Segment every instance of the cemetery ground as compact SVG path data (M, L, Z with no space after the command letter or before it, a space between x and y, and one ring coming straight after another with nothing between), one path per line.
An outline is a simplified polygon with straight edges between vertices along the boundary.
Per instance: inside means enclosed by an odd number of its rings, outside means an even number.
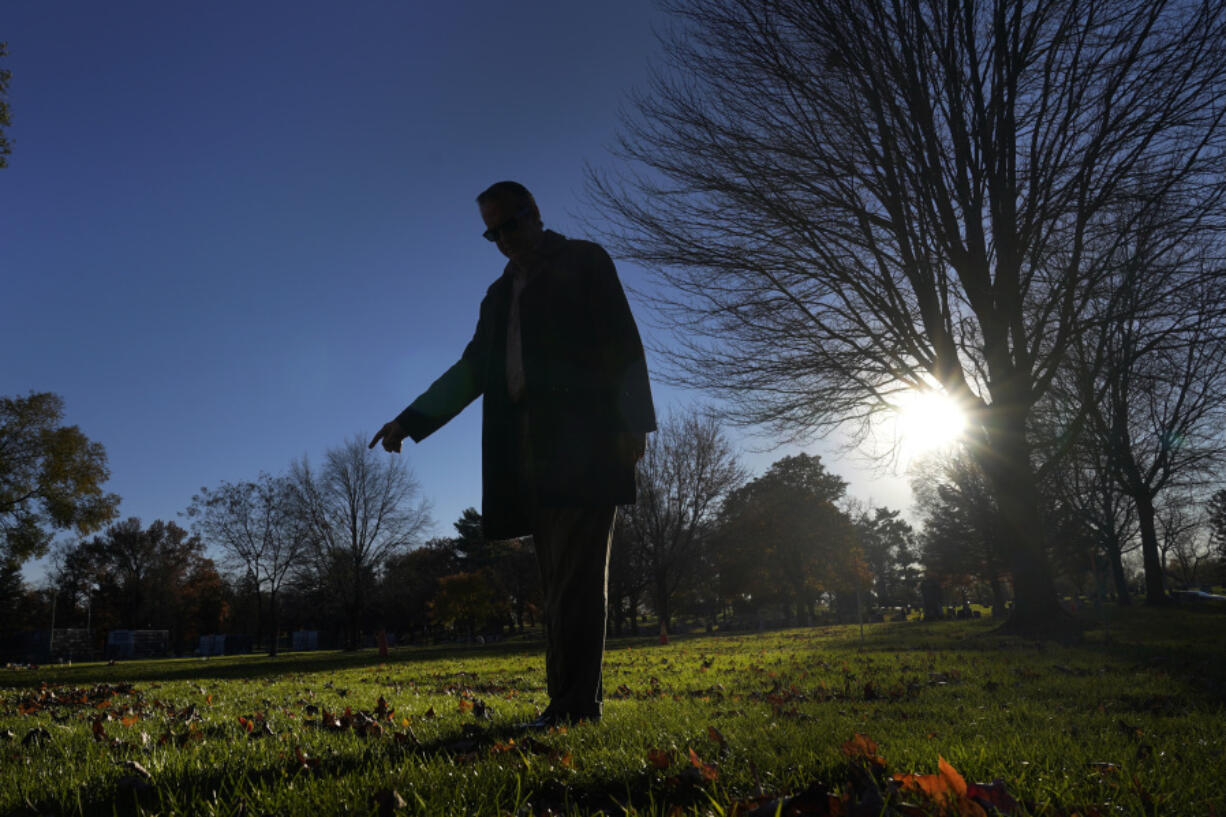
M648 638L611 640L605 662L605 720L542 732L516 731L546 703L540 641L512 640L493 645L397 649L385 660L370 652L170 660L5 670L0 677L0 814L449 815L645 814L662 815L1226 815L1226 613L1220 610L1108 608L1106 630L1089 614L1082 643L1066 646L996 635L991 621L905 622L852 626L674 638L667 646Z

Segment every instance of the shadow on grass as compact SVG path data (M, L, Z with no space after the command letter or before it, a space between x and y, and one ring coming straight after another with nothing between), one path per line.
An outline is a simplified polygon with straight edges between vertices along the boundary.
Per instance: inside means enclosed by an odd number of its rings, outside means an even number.
M1072 647L1000 633L998 620L980 619L927 622L914 621L852 625L836 625L746 633L742 631L699 633L671 636L672 647L699 647L723 640L801 642L806 646L838 651L1019 653L1069 649L1119 662L1162 669L1173 675L1185 677L1216 698L1226 698L1226 654L1219 645L1226 632L1226 610L1176 605L1154 608L1141 605L1125 608L1109 605L1100 610L1086 609L1079 614L1084 639ZM0 687L33 688L43 683L71 685L267 678L293 674L322 673L381 666L391 668L438 660L483 659L543 653L543 641L519 637L481 646L456 644L393 648L385 659L374 650L287 653L275 658L251 655L203 659L191 658L120 662L111 666L99 663L0 672ZM652 648L658 644L657 636L634 636L608 639L607 650Z
M0 672L0 686L15 688L37 687L44 681L50 684L84 685L97 683L199 680L255 679L291 674L339 671L384 665L390 666L443 659L462 659L468 657L492 657L543 652L543 641L512 640L489 645L445 645L392 648L385 659L375 650L295 652L283 653L279 656L251 655L202 658L151 659L135 661L121 661L111 665L103 663L87 663L70 666L44 665L35 670L20 669Z
M120 661L112 665L96 662L71 665L43 665L35 669L0 670L0 688L35 688L43 684L79 686L101 683L127 682L131 683L246 679L250 680L292 674L331 672L381 666L389 667L438 660L461 660L467 658L492 658L539 653L543 656L544 640L514 638L490 644L478 645L445 644L429 646L392 648L387 658L379 657L377 650L288 652L275 657L264 655L248 655L202 658L179 658ZM653 638L632 637L608 640L609 650L627 646L638 648L656 642Z
M341 756L306 758L287 746L283 761L260 767L218 767L158 775L156 779L132 778L115 786L100 786L72 793L64 798L26 804L29 813L99 815L169 813L198 813L206 809L219 814L250 814L254 805L247 802L257 792L274 792L288 780L315 781L370 774L394 787L395 767L413 758L435 760L461 767L502 753L514 764L521 755L551 766L567 766L573 761L565 746L554 746L549 742L556 732L534 732L512 725L488 725L465 724L460 733L423 743L397 740L405 733L389 733L369 739L363 751ZM703 802L703 791L695 780L662 784L644 770L634 774L592 779L582 787L561 779L546 778L534 782L534 787L521 793L521 802L530 800L533 813L568 813L576 807L587 813L621 813L628 803L640 808L664 792L670 803L687 806ZM347 804L347 812L384 814L396 811L380 804L380 798L390 797L391 787L367 793L367 802ZM401 796L413 797L413 790L405 788ZM438 803L423 803L423 808L438 807ZM505 811L511 804L498 804Z

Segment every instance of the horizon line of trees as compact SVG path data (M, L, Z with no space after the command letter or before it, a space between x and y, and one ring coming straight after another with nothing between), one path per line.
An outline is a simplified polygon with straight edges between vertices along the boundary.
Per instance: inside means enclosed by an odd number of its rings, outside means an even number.
M482 537L480 512L469 507L454 524L455 536L424 540L429 508L404 460L370 453L360 435L327 452L320 467L298 460L284 473L201 489L184 513L191 530L172 521L128 519L111 523L119 498L102 491L106 452L62 421L62 401L50 394L0 401L0 450L11 464L22 450L25 471L6 464L0 506L5 554L0 592L7 627L79 626L83 620L96 630L148 627L169 629L176 650L191 651L200 635L240 631L274 654L288 629L320 630L326 643L356 649L382 629L416 641L498 635L535 626L539 619L539 581L530 539L490 542ZM885 609L923 607L922 580L942 588L948 601L978 601L1003 616L1012 597L1013 578L990 486L965 447L931 458L914 472L918 530L896 509L865 507L846 494L847 485L813 455L782 457L755 478L747 473L713 413L695 409L664 417L639 466L639 502L619 510L609 580L611 634L637 633L646 614L672 632L685 620L722 628L876 617ZM1125 605L1152 585L1134 498L1089 431L1070 451L1060 478L1045 486L1042 518L1061 590L1074 595L1101 590ZM1154 494L1161 587L1198 585L1226 578L1226 488L1212 493L1202 459L1170 457L1169 490ZM47 551L55 529L76 529L80 537L58 549L50 586L39 591L21 587L20 561Z

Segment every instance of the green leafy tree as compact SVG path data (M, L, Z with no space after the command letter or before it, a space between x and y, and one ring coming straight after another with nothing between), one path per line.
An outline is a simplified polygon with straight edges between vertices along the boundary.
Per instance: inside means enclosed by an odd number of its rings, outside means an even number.
M1219 565L1220 580L1226 581L1226 488L1213 493L1208 504L1208 521L1210 529L1210 544Z
M845 494L846 481L826 470L819 456L801 454L777 460L762 476L729 493L720 515L716 553L722 595L734 603L760 609L762 603L783 605L799 625L810 622L818 596L824 592L853 591L864 581L864 566L851 519L835 505Z
M108 527L104 533L66 548L58 557L61 565L54 578L63 600L79 608L84 600L91 603L93 622L98 628L169 628L173 644L180 648L189 647L200 633L216 631L221 613L222 584L213 561L205 556L204 541L173 522L155 521L145 528L135 516Z
M855 523L859 543L866 564L873 577L873 589L880 603L886 605L912 604L916 599L915 592L916 577L914 567L917 558L914 530L901 516L900 511L879 507L858 516Z
M101 444L90 440L75 426L63 425L64 405L62 398L52 393L32 393L25 397L0 398L0 540L4 561L17 564L45 554L55 530L71 530L82 536L95 532L116 517L120 498L102 488L109 475L105 450Z
M912 487L921 516L920 549L926 576L946 586L965 586L978 581L987 582L991 587L993 617L1006 616L1007 588L1011 580L1007 548L1001 529L1002 522L988 481L973 459L960 451L943 460L928 462L912 481Z
M381 586L381 605L384 621L394 631L414 636L420 635L428 639L432 633L431 605L439 588L439 580L459 572L459 560L451 538L435 538L419 547L392 555L388 559Z
M438 589L431 606L434 623L460 628L470 637L475 635L477 628L493 618L504 616L508 610L504 600L490 582L485 574L478 572L463 572L440 578Z

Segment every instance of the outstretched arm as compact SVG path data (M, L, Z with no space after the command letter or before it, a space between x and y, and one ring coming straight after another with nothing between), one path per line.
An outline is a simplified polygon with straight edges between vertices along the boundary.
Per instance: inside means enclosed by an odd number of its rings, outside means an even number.
M486 304L483 300L477 327L461 358L394 419L384 424L371 440L369 447L374 448L381 440L385 451L400 452L402 442L407 436L418 442L446 423L482 393L483 387L479 373L484 371L484 362L489 346L487 339L489 325Z

